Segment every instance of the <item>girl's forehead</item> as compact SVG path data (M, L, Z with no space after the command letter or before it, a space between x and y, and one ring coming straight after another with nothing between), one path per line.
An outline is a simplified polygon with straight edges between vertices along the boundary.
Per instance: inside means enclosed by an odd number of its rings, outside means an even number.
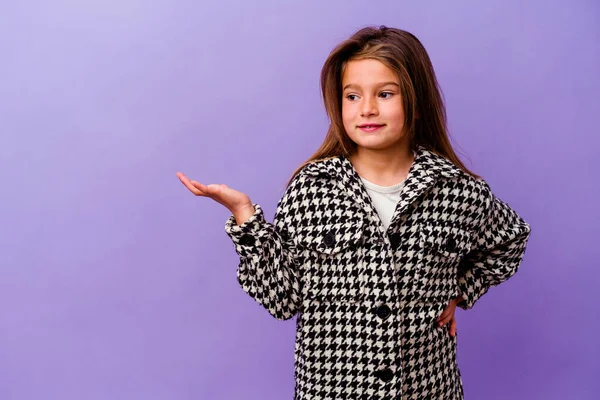
M369 86L381 84L388 82L392 82L399 83L399 80L394 71L380 61L373 59L363 59L359 60L352 60L347 62L343 71L342 78L342 83L344 87L348 85L357 86Z

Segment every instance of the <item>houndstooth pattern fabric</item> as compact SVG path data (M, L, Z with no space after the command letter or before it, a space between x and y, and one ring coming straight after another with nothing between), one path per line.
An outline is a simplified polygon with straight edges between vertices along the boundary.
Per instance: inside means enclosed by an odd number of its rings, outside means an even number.
M310 163L295 177L278 204L273 223L266 222L261 205L255 204L256 213L239 227L232 215L224 226L241 260L236 274L241 287L274 317L283 320L296 316L295 367L295 400L323 399L414 400L433 399L454 400L463 399L461 375L456 362L457 336L451 337L447 327L437 327L436 320L453 297L462 295L465 300L459 306L468 310L492 286L500 284L516 272L524 254L531 227L507 205L493 194L485 181L474 179L445 159L423 148L419 148L408 175L389 228L385 230L357 173L346 157L336 157Z

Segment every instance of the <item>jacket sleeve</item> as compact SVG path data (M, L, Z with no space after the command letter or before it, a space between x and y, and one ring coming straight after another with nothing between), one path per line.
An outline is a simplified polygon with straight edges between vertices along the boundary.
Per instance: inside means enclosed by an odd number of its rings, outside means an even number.
M458 270L458 285L464 300L457 305L466 310L471 309L477 300L487 292L490 287L495 286L505 281L515 274L522 260L530 233L530 226L513 210L504 202L493 194L488 184L483 181L483 202L481 218L474 235L475 241L474 248L461 260Z
M278 319L285 320L292 318L297 312L301 300L298 273L299 262L296 248L290 230L294 225L301 196L304 178L298 175L293 180L278 203L273 223L266 222L262 208L257 204L253 204L255 208L255 214L241 225L237 225L234 215L230 216L225 225L225 231L232 240L236 251L240 259L237 271L237 279L243 290L253 298L273 316Z

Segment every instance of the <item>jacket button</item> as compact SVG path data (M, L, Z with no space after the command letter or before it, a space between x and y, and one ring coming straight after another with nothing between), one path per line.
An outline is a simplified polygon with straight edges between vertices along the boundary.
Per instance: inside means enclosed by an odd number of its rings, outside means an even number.
M240 238L239 243L240 245L245 246L251 245L254 244L255 241L253 237L247 234L245 234Z
M456 249L456 242L454 238L451 237L447 239L446 244L446 249L451 252L454 252Z
M388 318L391 314L391 310L388 305L383 304L376 309L376 314L381 318L384 320Z
M400 243L400 239L398 235L394 234L389 235L389 239L393 249L397 249L398 248Z
M376 371L375 372L375 376L385 382L388 382L392 380L393 378L393 372L388 368L385 369Z
M329 247L333 247L335 243L335 239L334 235L330 232L324 236L324 237L323 241L325 245Z
M280 235L283 241L286 242L289 240L289 235L287 231L285 230L281 230L280 233Z

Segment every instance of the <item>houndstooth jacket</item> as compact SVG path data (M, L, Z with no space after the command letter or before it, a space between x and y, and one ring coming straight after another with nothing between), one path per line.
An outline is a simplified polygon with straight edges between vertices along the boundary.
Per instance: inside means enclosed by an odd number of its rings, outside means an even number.
M385 230L355 169L346 157L336 157L308 164L296 175L278 203L273 223L266 222L261 206L254 204L255 214L239 227L232 215L224 226L241 260L236 273L241 287L274 317L283 320L296 316L295 367L295 399L366 399L370 400L413 399L463 399L461 375L456 362L457 336L451 337L447 327L438 327L435 322L451 298L462 295L465 300L458 306L468 310L492 286L500 284L514 274L521 262L530 232L530 226L504 202L495 196L485 181L473 178L442 157L420 147L408 175L389 228Z

